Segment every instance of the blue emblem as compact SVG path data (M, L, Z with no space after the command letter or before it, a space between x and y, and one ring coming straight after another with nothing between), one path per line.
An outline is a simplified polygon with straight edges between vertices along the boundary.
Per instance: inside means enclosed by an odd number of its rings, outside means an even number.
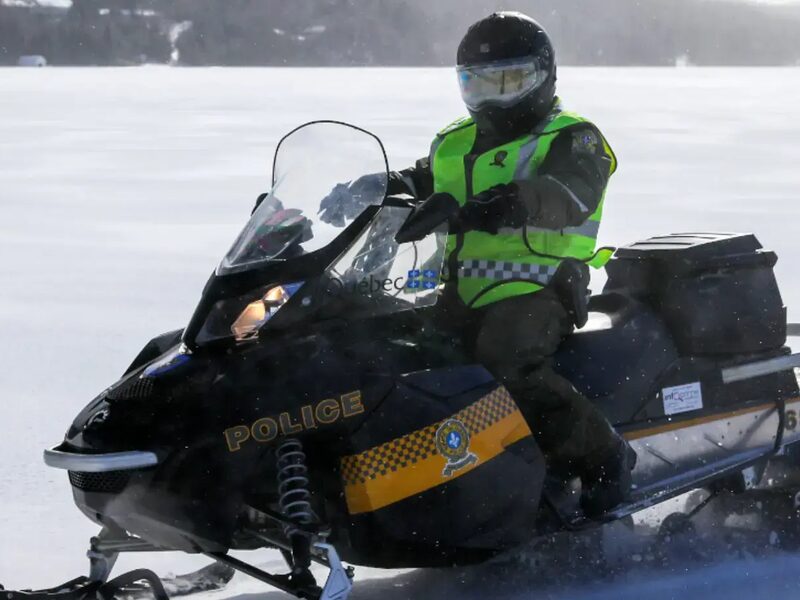
M439 283L438 272L431 269L420 270L416 269L408 271L408 280L406 286L407 288L416 290L420 289L431 290L436 288Z
M451 448L455 450L459 449L462 443L462 437L457 431L453 431L449 433L447 440L447 445Z
M453 417L444 421L437 430L435 436L435 441L438 451L446 459L446 464L442 472L442 477L451 477L455 472L477 463L479 458L470 450L470 432L462 422Z

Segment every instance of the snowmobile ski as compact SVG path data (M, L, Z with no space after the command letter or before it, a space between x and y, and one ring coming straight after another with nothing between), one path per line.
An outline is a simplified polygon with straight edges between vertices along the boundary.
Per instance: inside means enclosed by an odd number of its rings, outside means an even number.
M12 591L0 587L2 597L6 600L109 600L113 598L123 598L127 600L135 600L141 598L155 598L155 600L165 600L197 593L223 589L234 575L235 569L220 563L213 563L197 571L168 578L160 578L152 571L140 569L126 573L107 582L94 581L87 577L83 576L49 589Z

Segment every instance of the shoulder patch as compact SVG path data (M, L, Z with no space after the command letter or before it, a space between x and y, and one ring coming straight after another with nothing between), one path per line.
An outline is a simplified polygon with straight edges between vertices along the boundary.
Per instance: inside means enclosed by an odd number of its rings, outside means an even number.
M582 129L572 133L572 142L571 149L573 154L578 154L582 153L596 155L598 147L601 143L596 133L590 129Z

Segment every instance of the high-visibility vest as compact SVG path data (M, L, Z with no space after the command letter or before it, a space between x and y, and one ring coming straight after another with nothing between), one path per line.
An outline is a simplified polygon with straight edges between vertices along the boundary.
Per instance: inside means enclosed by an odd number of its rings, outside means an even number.
M476 308L511 297L539 291L551 281L563 259L569 257L588 262L593 258L603 209L603 198L599 206L583 225L552 230L527 226L517 229L505 228L494 234L477 231L447 236L448 271L457 270L457 290L461 300L469 306ZM463 206L468 198L496 185L533 178L547 155L553 142L560 131L588 121L575 114L561 110L557 102L550 114L530 133L476 156L470 156L478 130L470 117L456 121L438 133L432 145L430 156L435 192L449 192ZM610 174L616 169L616 159L606 140L601 139L611 160ZM600 261L592 261L594 267Z

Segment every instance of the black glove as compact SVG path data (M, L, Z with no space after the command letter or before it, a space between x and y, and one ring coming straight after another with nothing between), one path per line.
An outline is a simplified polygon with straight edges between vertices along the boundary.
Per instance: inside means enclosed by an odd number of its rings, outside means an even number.
M501 227L520 227L525 224L528 216L528 209L519 197L519 189L516 183L500 184L481 192L469 199L459 212L458 219L462 229L466 231L476 230L496 234Z
M456 199L449 193L438 192L433 194L425 200L416 206L405 222L398 231L394 238L397 243L405 243L419 241L431 234L442 223L456 219L459 212L459 205Z
M321 201L318 213L321 221L339 227L343 227L346 221L354 219L368 206L382 202L386 192L387 182L387 173L377 173L363 176L346 184L337 184L329 194Z

